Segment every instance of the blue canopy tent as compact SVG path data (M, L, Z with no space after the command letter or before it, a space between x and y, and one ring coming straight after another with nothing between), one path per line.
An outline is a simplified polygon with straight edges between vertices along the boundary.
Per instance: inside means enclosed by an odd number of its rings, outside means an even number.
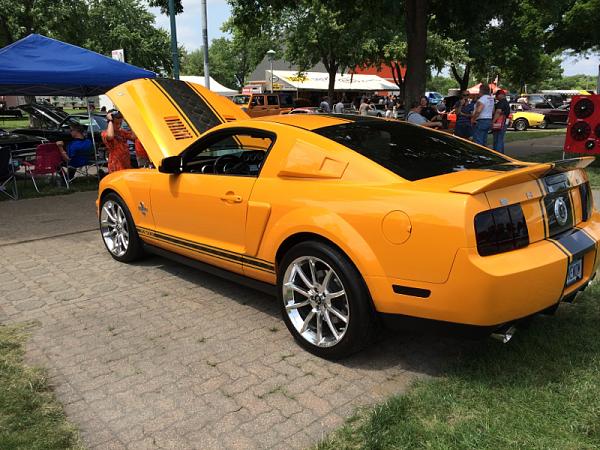
M36 34L32 34L0 50L0 95L54 95L87 97L99 95L117 85L132 79L157 77L155 73L112 59L89 50Z
M110 58L89 50L36 34L32 34L0 50L0 95L28 95L67 96L88 97L102 94L117 85L132 79L157 77L155 73ZM93 131L91 133L97 167L97 154ZM92 123L89 102L87 106L91 132Z

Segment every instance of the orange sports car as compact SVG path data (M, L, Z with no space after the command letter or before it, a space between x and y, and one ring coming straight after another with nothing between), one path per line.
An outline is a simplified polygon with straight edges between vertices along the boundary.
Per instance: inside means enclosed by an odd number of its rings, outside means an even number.
M282 115L251 119L232 102L192 83L163 79L125 82L107 93L145 147L155 167L114 172L101 181L97 203L102 238L113 259L129 263L146 252L157 253L278 295L284 321L295 339L308 350L323 357L340 358L362 348L383 318L411 317L462 325L488 334L498 332L507 339L509 326L540 312L550 312L585 288L596 272L600 217L593 209L591 192L585 169L593 158L580 158L543 164L523 163L448 134L397 121L358 116L322 115Z

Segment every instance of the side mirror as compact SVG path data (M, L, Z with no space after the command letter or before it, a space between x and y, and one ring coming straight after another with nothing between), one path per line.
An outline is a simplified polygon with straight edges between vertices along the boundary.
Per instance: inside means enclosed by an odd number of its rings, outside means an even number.
M163 173L174 174L178 174L182 172L182 158L179 156L169 156L171 157L164 158L161 163L159 167L159 172Z

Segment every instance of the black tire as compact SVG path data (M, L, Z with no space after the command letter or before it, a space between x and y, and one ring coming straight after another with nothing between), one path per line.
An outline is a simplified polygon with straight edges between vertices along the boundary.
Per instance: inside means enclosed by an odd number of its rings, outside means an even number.
M279 267L277 279L278 297L283 319L290 332L299 344L308 351L320 357L328 359L338 359L346 357L364 348L373 338L375 327L375 315L371 300L370 295L361 275L345 254L335 247L316 241L308 241L295 245L284 256ZM284 279L295 261L307 257L316 258L330 266L341 283L345 295L338 299L347 307L348 319L344 333L337 343L327 347L316 345L303 336L295 326L287 311L284 296ZM313 306L305 306L304 316L300 315L299 319L305 319ZM323 327L328 326L323 318ZM317 272L317 277L325 272ZM297 314L302 314L300 307ZM330 326L327 331L331 330Z
M100 211L99 224L103 241L110 255L116 260L120 262L128 263L140 258L144 254L142 241L139 237L134 221L126 204L121 197L114 193L110 193L103 197L100 207ZM104 207L110 203L108 202L112 202L120 207L124 214L127 230L129 234L128 244L125 252L121 255L112 251L104 236L102 218L102 212Z
M539 129L547 129L549 127L549 123L545 118L538 126Z
M529 126L528 120L521 118L513 122L513 127L515 131L526 131Z

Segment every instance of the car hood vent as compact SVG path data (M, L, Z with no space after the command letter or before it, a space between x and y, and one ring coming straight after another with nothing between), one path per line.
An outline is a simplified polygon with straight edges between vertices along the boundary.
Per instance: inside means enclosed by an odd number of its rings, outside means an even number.
M179 117L175 116L165 117L164 119L167 125L173 136L176 140L189 139L193 137L190 131Z

